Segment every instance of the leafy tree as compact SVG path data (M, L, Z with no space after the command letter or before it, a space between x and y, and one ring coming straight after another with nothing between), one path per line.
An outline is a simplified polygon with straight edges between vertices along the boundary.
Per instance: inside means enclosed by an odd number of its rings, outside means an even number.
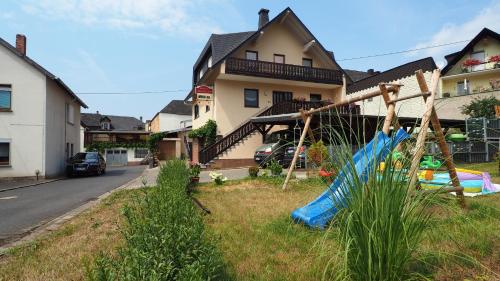
M495 97L491 96L492 97L478 98L474 99L468 104L461 107L461 112L466 115L470 116L472 118L477 118L481 117L490 118L495 118L495 106L500 106L500 100Z

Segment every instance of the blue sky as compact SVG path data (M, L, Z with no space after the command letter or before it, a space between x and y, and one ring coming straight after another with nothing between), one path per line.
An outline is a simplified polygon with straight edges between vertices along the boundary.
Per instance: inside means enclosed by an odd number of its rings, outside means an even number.
M2 0L0 4L0 37L13 44L17 33L25 34L28 39L27 48L28 55L63 80L77 93L92 92L134 92L176 90L181 91L158 94L132 95L79 95L90 106L85 112L92 112L150 118L172 99L183 99L191 85L192 66L211 33L233 32L255 30L258 18L257 13L260 8L269 8L271 18L289 5L295 12L327 49L333 51L342 68L364 70L371 68L382 71L406 62L433 55L438 64L442 66L443 55L459 50L465 43L410 53L366 59L341 61L342 59L397 51L470 39L484 27L500 32L500 1L436 1L427 0L417 1L300 1L162 0Z

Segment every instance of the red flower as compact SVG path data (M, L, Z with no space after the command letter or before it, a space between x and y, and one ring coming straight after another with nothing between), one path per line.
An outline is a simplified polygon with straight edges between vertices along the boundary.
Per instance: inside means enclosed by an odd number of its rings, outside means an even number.
M496 55L492 56L489 58L489 62L500 62L500 55Z
M480 60L476 59L467 59L463 64L463 66L467 67L472 66L478 65L482 63Z

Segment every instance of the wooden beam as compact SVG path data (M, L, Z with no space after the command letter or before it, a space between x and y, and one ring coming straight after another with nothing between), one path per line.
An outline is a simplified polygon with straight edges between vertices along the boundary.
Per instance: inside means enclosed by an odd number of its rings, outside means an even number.
M303 50L304 53L308 52L310 48L316 44L316 41L315 40L311 40L311 41L305 44Z
M385 85L381 83L381 84L378 85L387 108L387 112L382 131L387 135L389 134L389 131L394 119L395 119L395 103L390 103L391 99L389 96L387 89ZM399 90L398 90L393 93L393 94L396 99L398 96ZM397 124L398 130L399 128L399 124Z
M281 24L283 24L288 16L289 16L290 12L291 11L287 11L282 17L279 22Z
M313 132L310 126L307 128L307 132L312 143L316 143L316 140ZM300 113L305 124L307 120L307 116L305 114L303 109L300 109ZM303 129L306 130L306 128Z
M300 151L300 149L302 146L308 130L311 122L312 116L313 115L311 115L306 118L304 129L302 133L295 151L294 156L291 163L284 183L282 189L284 190L286 189L292 173L297 161Z
M380 89L369 93L364 94L351 98L349 96L344 100L315 109L311 109L311 110L305 112L306 116L308 116L317 113L321 111L327 111L341 106L348 105L355 102L364 100L382 95ZM387 92L393 93L393 92L398 90L399 88L400 87L391 86L387 88Z
M460 188L460 183L453 160L446 143L444 133L441 127L441 125L434 106L433 105L431 112L430 120L440 149L444 158L445 164L449 173L452 184L455 188ZM417 80L422 93L426 93L429 92L422 69L416 72ZM457 191L457 194L462 205L465 206L465 199L463 194L463 190ZM428 97L423 95L424 101L428 102ZM431 95L432 98L432 92Z
M431 95L426 100L424 113L421 122L420 130L418 136L417 135L416 149L413 160L411 164L409 172L410 177L410 186L416 185L418 178L418 171L421 159L424 153L425 141L431 117L438 85L440 75L440 71L437 69L433 71L431 82L431 87L430 91ZM429 89L421 89L422 92L427 92Z
M409 95L399 98L395 99L391 99L389 102L389 103L393 103L410 99L422 96L422 97L426 97L430 95L430 93L428 92L424 92L420 93Z

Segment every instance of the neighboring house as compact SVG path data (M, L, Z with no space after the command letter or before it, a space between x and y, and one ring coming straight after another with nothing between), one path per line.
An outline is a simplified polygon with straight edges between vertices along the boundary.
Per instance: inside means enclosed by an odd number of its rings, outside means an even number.
M130 165L139 164L148 155L148 149L144 146L150 133L145 130L145 125L142 121L142 117L138 119L134 117L124 116L105 115L98 113L81 113L81 125L84 129L84 145L86 148L101 144L111 147L104 150L106 160L108 165Z
M379 89L379 83L396 83L405 85L400 88L399 98L420 92L416 78L415 72L418 70L423 70L425 79L429 85L432 72L437 66L432 58L428 57L401 65L383 72L379 72L374 75L356 81L347 87L347 95L353 97L372 92ZM423 98L413 98L396 103L396 112L399 117L422 117L424 106ZM387 110L383 98L380 96L357 103L361 108L361 113L367 115L385 115Z
M500 97L500 62L490 62L495 55L498 60L500 53L500 35L487 28L483 28L461 51L445 56L448 64L442 69L441 87L442 99L436 100L436 105L442 118L466 118L459 109L462 105L470 103L471 99L492 96Z
M212 118L217 124L217 134L221 137L215 148L201 150L200 162L208 162L216 159L216 166L222 167L252 165L255 148L262 143L262 137L248 122L251 117L270 113L277 114L290 112L280 104L291 103L295 100L304 100L314 106L318 106L320 101L337 101L345 97L345 84L353 81L336 62L332 52L327 51L290 8L286 8L273 19L269 21L268 10L264 9L259 10L258 30L253 31L224 34L212 34L193 67L193 89L185 99L193 99L193 129L199 128ZM212 98L208 100L197 99L195 89L203 84L213 88ZM196 146L193 150L193 158L195 154Z
M190 127L192 123L192 104L187 104L182 100L173 100L155 115L149 123L149 130L154 133L171 131L176 130L183 128Z
M7 177L34 177L37 173L42 177L51 177L64 174L67 158L80 151L80 107L88 108L84 102L59 78L35 62L26 55L26 36L17 34L15 47L0 38L0 178Z

